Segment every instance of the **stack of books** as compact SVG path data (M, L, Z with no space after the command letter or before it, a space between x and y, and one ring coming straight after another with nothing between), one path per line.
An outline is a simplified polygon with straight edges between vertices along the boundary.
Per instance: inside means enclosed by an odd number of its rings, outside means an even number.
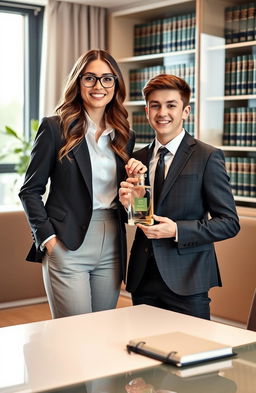
M163 19L155 20L141 24L136 24L134 27L134 55L136 56L169 52L186 50L195 48L196 27L195 18L195 13L191 13L185 15L175 16Z
M146 111L136 111L132 113L132 121L133 129L136 133L136 143L150 143L153 139L155 136L155 134L153 130L150 126L146 117L145 112Z
M195 134L195 121L194 106L195 105L191 104L191 110L188 118L184 121L183 126L186 131L192 136L196 135Z
M194 60L193 62L189 62L165 66L164 70L166 74L170 74L175 75L185 80L189 85L191 89L191 97L194 98L195 94L195 65Z
M136 56L150 54L156 54L162 52L162 30L163 20L154 20L154 21L141 24L134 25L134 55Z
M225 40L227 44L247 41L256 40L256 2L250 2L250 3L233 6L229 7L225 9Z
M226 168L229 175L233 194L237 196L252 197L256 197L256 158L248 157L226 157Z
M256 55L252 54L248 55L243 55L230 58L226 58L225 73L225 95L237 95L256 94Z
M237 146L241 146L256 147L256 107L234 107L232 108L225 108L224 113L224 122L223 141L223 145Z
M170 17L163 20L162 46L162 50L164 53L169 52L185 50L194 49L195 47L195 33L196 29L195 18L195 12L190 14Z
M164 73L164 67L159 65L160 66L155 66L147 67L139 69L134 69L130 70L129 75L130 96L130 100L135 101L143 100L142 91L143 87L145 86L146 82L154 76L158 74Z
M148 80L154 76L158 74L163 73L172 74L182 78L188 83L191 88L193 98L195 94L195 66L194 62L186 62L186 63L164 66L155 66L147 67L139 69L134 69L130 70L129 75L130 96L130 100L134 101L143 100L142 90Z

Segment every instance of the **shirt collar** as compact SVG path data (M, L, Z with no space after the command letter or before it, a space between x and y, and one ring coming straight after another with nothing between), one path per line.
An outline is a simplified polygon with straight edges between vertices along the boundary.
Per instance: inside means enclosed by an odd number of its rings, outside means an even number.
M88 123L88 127L87 132L91 134L95 134L97 130L96 124L95 124L86 111L85 112L86 118ZM114 130L106 121L106 128L102 133L101 135L103 136L110 135L111 139L115 138L114 137Z
M168 143L166 145L162 145L155 137L155 145L153 154L154 158L157 154L159 148L163 146L167 148L169 151L174 156L177 151L180 144L182 140L185 135L185 131L183 128L182 131L173 139Z

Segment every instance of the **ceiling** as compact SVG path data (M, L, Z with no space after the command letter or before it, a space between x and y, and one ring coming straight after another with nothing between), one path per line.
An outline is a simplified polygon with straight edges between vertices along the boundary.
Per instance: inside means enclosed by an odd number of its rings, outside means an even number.
M134 0L82 0L81 3L85 3L84 4L96 6L108 8L113 8L126 6L132 4L136 5L138 4L138 0L137 2Z
M60 0L62 1L66 1L80 3L82 4L95 6L107 8L113 10L127 8L135 6L142 5L150 3L157 3L157 0L104 0ZM48 0L25 0L27 1L21 0L7 0L10 2L15 2L19 3L24 2L28 4L39 5L46 5Z

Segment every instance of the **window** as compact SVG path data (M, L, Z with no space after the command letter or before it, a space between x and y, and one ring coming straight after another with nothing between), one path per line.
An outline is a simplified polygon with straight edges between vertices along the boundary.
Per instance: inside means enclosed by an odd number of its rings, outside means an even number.
M31 119L38 119L39 113L39 89L42 37L43 7L32 6L23 4L7 3L0 2L0 51L1 55L0 70L0 130L3 130L6 125L15 130L20 137L29 138ZM16 159L15 154L6 157L0 164L0 205L9 203L14 190L7 191L8 185L13 184L12 177L15 178L15 165ZM10 143L13 145L15 142L14 138L9 138L0 134L0 154L4 153Z

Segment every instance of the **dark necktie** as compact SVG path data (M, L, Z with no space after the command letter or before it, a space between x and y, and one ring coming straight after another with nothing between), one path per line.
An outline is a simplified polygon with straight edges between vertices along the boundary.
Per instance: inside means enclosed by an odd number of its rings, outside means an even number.
M162 189L164 183L165 177L165 163L164 159L165 155L170 151L168 149L164 147L160 147L158 150L159 158L157 162L155 173L154 184L154 205L156 208L158 200L158 199Z

